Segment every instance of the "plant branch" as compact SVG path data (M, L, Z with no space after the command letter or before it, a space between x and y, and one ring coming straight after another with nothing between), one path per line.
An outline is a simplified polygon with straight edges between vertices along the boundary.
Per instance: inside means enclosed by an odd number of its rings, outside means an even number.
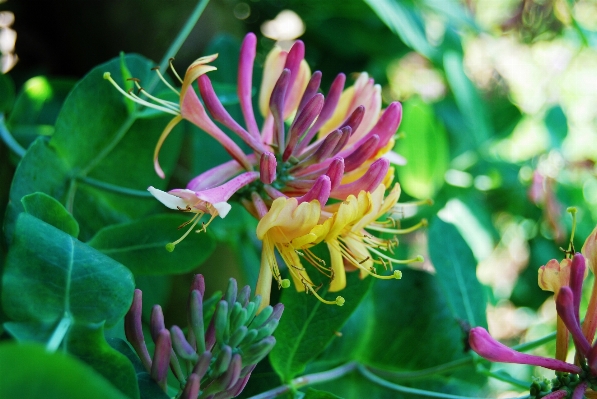
M411 388L392 383L381 378L374 374L362 365L358 365L357 370L366 378L372 382L389 389L399 392L430 397L449 399L483 399L480 398L456 395L434 392L415 388ZM530 398L527 396L515 399L525 399Z
M138 190L124 187L105 182L95 179L88 177L79 177L78 180L89 185L102 189L116 193L129 196L145 198L154 198L148 191L142 190Z
M25 155L26 150L21 146L11 134L8 130L5 124L5 119L3 114L0 114L0 137L10 150L12 150L15 154L21 158Z
M353 371L357 366L357 362L350 362L336 368L326 371L307 375L295 378L289 384L283 385L273 389L251 397L248 399L270 399L275 398L284 393L288 392L297 388L327 381L330 381L341 377Z

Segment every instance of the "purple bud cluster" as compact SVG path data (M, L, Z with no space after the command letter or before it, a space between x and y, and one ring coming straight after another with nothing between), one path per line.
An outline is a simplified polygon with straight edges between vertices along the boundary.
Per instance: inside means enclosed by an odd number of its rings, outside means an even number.
M167 381L169 368L181 385L177 398L186 399L226 399L238 396L245 387L256 364L270 352L276 341L272 335L278 324L283 311L283 305L269 306L257 313L261 300L260 296L251 297L250 287L246 286L239 291L235 280L231 278L226 292L219 302L209 324L204 323L203 302L205 287L203 275L196 275L192 284L188 300L187 327L186 331L175 325L169 329L165 328L163 312L159 305L153 305L150 321L150 333L155 346L153 357L149 354L143 333L141 316L142 302L142 292L137 289L130 309L125 318L125 329L126 337L133 347L151 378L166 392L168 388Z

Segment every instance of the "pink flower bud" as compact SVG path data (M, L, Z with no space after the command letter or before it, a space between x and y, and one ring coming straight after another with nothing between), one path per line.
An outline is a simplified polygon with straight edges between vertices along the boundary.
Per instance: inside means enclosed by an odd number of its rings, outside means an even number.
M481 327L475 327L470 330L469 337L469 343L472 349L478 354L488 360L495 362L499 362L534 365L557 371L567 372L579 374L583 371L581 368L575 365L564 362L559 360L546 358L538 356L521 353L510 348L493 339L485 329Z
M329 198L331 189L331 181L329 177L325 175L318 178L313 186L306 194L302 196L297 198L298 203L306 202L310 202L315 199L319 201L320 206L324 206Z
M276 158L274 154L270 152L265 152L261 155L260 162L260 179L263 183L267 184L271 184L276 178L276 173L277 163Z
M575 301L574 294L569 287L562 287L556 297L556 308L558 314L570 332L572 336L578 351L585 357L591 348L589 343L582 333L579 322L575 314L576 313L574 305Z
M133 300L131 307L125 317L125 334L127 339L131 344L135 350L145 368L149 372L152 366L152 362L145 343L143 332L141 319L142 307L142 291L135 288Z

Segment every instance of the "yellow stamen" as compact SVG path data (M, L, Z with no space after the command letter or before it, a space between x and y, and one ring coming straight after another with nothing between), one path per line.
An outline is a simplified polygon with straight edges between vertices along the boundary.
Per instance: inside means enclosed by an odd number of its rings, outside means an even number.
M392 229L381 227L379 227L374 224L371 224L364 227L368 229L376 231L394 234L406 234L418 230L419 228L426 227L428 223L426 219L422 219L419 223L406 229Z
M111 74L109 72L105 72L103 76L108 81L124 96L132 101L150 108L154 108L163 112L179 116L179 112L173 110L162 106L151 103L142 99L135 95L130 94L125 91L111 78Z
M180 109L178 104L165 100L163 100L150 94L141 86L140 85L138 80L134 80L134 84L138 87L139 93L142 93L150 99L168 108L174 110L172 111L180 112ZM133 96L140 99L140 97L131 93L130 93L132 97Z
M166 249L170 252L174 251L175 246L187 237L189 233L193 230L195 226L199 221L203 215L205 213L201 212L196 214L195 215L187 224L194 220L194 222L191 227L187 230L185 234L177 240L175 242L169 243L166 245ZM184 225L180 226L184 228Z
M181 84L183 83L183 79L181 79L179 75L176 71L174 67L172 62L174 59L175 58L170 58L169 61L169 65L173 73L180 82Z
M177 90L164 78L159 69L159 67L154 67L156 68L152 68L157 74L163 83L168 87L174 92L178 95L180 95L180 92Z
M336 301L329 301L322 298L313 288L310 284L305 284L305 285L310 292L323 303L331 305L343 306L345 302L345 299L341 296L337 296L335 300Z

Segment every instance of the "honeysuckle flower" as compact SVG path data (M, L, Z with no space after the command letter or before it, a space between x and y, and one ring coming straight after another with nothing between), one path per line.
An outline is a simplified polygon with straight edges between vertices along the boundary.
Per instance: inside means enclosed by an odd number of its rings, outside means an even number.
M531 387L531 398L573 398L594 397L597 393L597 343L593 343L593 337L586 334L585 327L588 321L586 317L582 325L579 310L583 284L586 270L585 258L581 253L577 253L567 262L563 262L559 265L555 260L549 262L540 274L540 285L554 291L556 307L559 318L567 331L572 337L576 349L575 364L565 362L566 355L553 359L521 353L504 345L493 339L485 329L481 327L471 328L469 335L469 344L474 351L481 356L491 361L533 365L553 370L557 372L570 374L557 374L550 386L533 383ZM557 350L561 350L559 340Z
M290 280L283 279L276 257L277 252L286 266L296 289L316 296L324 302L341 305L345 299L325 300L309 277L310 269L323 273L330 281L329 292L342 290L346 285L345 270L360 269L362 277L369 275L382 278L400 278L400 272L392 270L392 265L405 262L393 259L392 250L398 240L376 238L377 233L396 235L404 232L391 216L380 223L386 213L393 213L400 193L398 185L386 196L386 188L393 185L394 171L390 161L402 162L401 157L393 152L394 138L402 117L402 105L395 101L382 111L381 89L366 72L359 74L354 84L345 89L346 75L338 74L327 92L320 91L321 71L312 72L304 59L304 44L298 40L288 52L275 47L266 58L258 101L260 115L255 115L252 100L252 78L257 42L256 36L250 33L245 37L240 50L237 93L243 117L243 122L235 121L218 99L208 74L216 68L209 65L217 55L199 58L186 70L180 92L164 81L181 98L177 104L157 99L142 89L141 82L134 80L140 95L121 90L127 97L141 104L154 107L175 115L156 145L155 168L159 175L164 176L157 162L158 151L175 124L185 118L208 133L225 147L232 159L201 174L190 181L185 189L170 190L167 194L153 190L157 198L172 209L221 216L231 195L259 220L256 234L263 243L261 269L256 292L263 297L262 307L268 304L272 280L280 287L290 286ZM245 154L214 122L222 124L247 144L253 153ZM318 244L327 245L332 260L328 266L309 249ZM205 195L218 187L226 187L227 196L207 199ZM377 271L379 265L392 271L388 277ZM242 184L226 186L243 175ZM201 100L191 86L196 81ZM196 198L207 201L197 203Z
M225 218L232 206L226 201L241 188L254 181L259 177L259 173L255 172L245 172L235 177L222 185L199 191L195 191L188 189L176 189L165 192L151 186L147 189L153 196L170 209L177 209L184 212L190 212L195 214L191 219L180 227L192 224L187 231L180 239L166 246L167 250L173 251L175 246L189 234L201 219L204 214L209 214L211 217L208 222L203 225L201 230L205 231L207 227L217 215L218 217Z

